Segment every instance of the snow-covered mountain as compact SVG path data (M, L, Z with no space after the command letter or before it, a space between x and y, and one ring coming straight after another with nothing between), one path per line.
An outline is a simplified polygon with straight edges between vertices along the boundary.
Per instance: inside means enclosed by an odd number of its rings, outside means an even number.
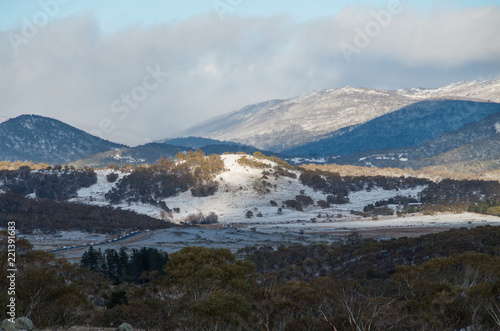
M0 160L44 162L49 164L66 163L97 153L124 146L101 139L69 125L57 120L36 115L22 115L15 118L10 119L0 124Z
M298 97L284 100L273 100L248 106L228 114L213 119L195 126L183 132L182 135L198 136L222 140L229 140L273 151L280 151L329 137L337 130L362 124L381 116L418 102L426 100L444 99L500 102L500 80L491 80L455 83L444 87L433 89L416 88L395 90L387 90L347 87L337 89L319 90L304 94Z

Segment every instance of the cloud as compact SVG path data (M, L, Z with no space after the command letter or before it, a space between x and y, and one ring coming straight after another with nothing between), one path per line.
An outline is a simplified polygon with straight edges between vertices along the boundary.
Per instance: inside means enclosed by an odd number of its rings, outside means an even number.
M415 86L428 87L443 85L459 80L469 80L481 77L497 77L500 73L500 36L497 32L500 20L500 7L491 6L457 11L422 12L408 7L390 17L389 23L376 30L374 14L388 8L347 8L335 17L299 23L286 16L240 18L233 15L221 22L215 13L197 16L182 22L158 25L146 29L134 27L114 34L102 34L98 23L90 13L52 21L25 44L19 44L19 52L14 52L8 37L9 33L21 33L20 29L0 33L0 97L3 105L0 115L13 117L23 113L33 113L50 116L110 139L130 143L140 143L168 136L208 118L228 112L248 104L274 98L287 98L315 89L340 87L345 85L381 88L395 88ZM355 42L359 31L372 33L368 44L358 48ZM342 42L357 48L348 62L341 48ZM148 75L157 68L168 75L157 81Z

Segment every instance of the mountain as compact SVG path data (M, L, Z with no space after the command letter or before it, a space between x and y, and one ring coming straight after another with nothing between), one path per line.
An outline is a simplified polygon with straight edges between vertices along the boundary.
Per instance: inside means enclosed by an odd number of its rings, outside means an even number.
M357 153L335 159L335 163L382 167L407 167L416 169L424 167L442 165L449 166L453 163L475 162L475 164L465 164L458 166L463 169L468 168L483 168L484 164L478 166L479 162L488 164L488 170L500 168L497 164L488 161L500 158L500 110L479 121L467 124L455 130L449 131L418 145L397 149L376 150ZM486 104L478 103L479 108L488 105L499 108L500 104ZM451 123L443 123L444 126Z
M373 150L394 149L420 145L427 141L446 133L460 128L467 124L477 122L492 114L500 112L500 103L477 102L457 100L430 100L428 101L421 101L385 115L376 118L363 124L334 132L332 137L284 151L287 155L345 155ZM424 144L425 147L419 147L420 153L432 153L432 144ZM453 147L460 140L441 139L441 145L451 143ZM449 150L451 147L443 147Z
M199 137L195 137L192 136L188 137L184 137L161 140L162 143L177 146L184 146L192 148L202 148L211 145L237 145L241 146L242 144L237 143L228 141L223 141L214 139Z
M0 124L0 160L44 162L49 164L66 163L79 159L86 156L116 148L125 147L122 145L110 142L91 135L62 122L51 118L35 115L22 115L15 118L10 119Z
M395 90L388 90L346 87L338 89L320 90L304 94L298 97L284 100L273 100L248 106L233 112L202 123L182 132L184 136L190 135L222 140L228 140L253 146L257 148L280 152L312 142L331 137L342 128L347 131L383 115L388 114L421 101L440 100L456 100L482 102L500 102L500 80L478 81L457 83L434 89L415 88ZM431 102L427 105L433 106Z

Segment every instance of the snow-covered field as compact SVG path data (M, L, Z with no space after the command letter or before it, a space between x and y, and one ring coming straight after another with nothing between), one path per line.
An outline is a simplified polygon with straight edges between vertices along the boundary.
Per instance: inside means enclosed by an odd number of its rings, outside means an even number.
M242 229L231 228L227 229L214 229L198 227L181 227L158 230L149 232L132 240L121 242L111 243L95 246L95 248L104 251L110 248L117 250L122 246L139 249L143 247L153 247L166 252L171 253L189 246L201 246L209 248L222 248L229 249L234 252L244 247L256 245L267 245L275 247L281 245L288 245L298 243L306 244L316 242L325 242L329 243L333 241L340 240L336 236L305 234L288 231L267 233ZM88 247L83 248L68 250L58 252L57 255L66 257L76 262Z
M53 234L44 234L39 231L34 231L34 234L18 234L18 238L25 238L31 242L37 249L50 250L58 248L69 247L76 245L89 244L100 242L107 240L109 236L104 234L90 233L79 231L63 231Z
M500 218L492 216L471 213L426 215L387 216L377 219L365 218L351 214L351 210L360 211L368 204L400 195L416 197L425 187L395 191L389 191L378 188L367 191L353 192L349 194L349 203L322 209L316 205L307 207L302 212L284 208L280 214L277 210L284 202L302 193L311 197L315 202L327 199L324 193L302 185L298 179L280 176L277 180L272 174L265 180L272 184L269 193L263 194L256 191L253 186L254 182L262 180L262 170L238 164L238 159L242 155L223 155L226 171L217 176L219 188L215 195L207 197L193 197L189 191L164 200L169 208L179 208L181 212L172 214L174 223L180 223L190 214L215 212L218 216L220 224L203 227L179 227L146 232L119 242L107 242L106 236L79 232L62 232L56 235L46 235L39 233L24 236L39 248L50 250L56 248L69 247L94 242L106 242L98 246L102 250L124 246L133 248L148 247L155 247L168 252L174 252L186 246L201 246L219 248L228 248L234 251L249 245L266 245L275 246L285 244L321 242L329 243L356 231L364 236L381 238L411 236L442 231L453 228L489 225L500 226ZM98 170L98 183L89 188L81 189L75 201L99 205L109 204L103 196L117 183L109 183L105 177L113 170ZM159 222L165 218L160 209L154 206L133 203L118 205L120 207L159 218ZM77 261L86 248L77 248L56 253ZM245 214L248 210L252 211L254 216L246 219ZM271 206L270 200L275 200L278 206ZM388 207L398 210L396 204ZM120 179L127 174L120 173ZM263 217L256 217L259 212Z
M324 193L303 185L298 181L299 172L296 179L281 176L277 179L271 174L266 181L273 185L269 193L264 194L257 192L254 188L254 183L262 180L262 173L264 169L259 169L241 165L237 160L243 156L230 154L221 156L227 170L215 178L219 183L219 188L215 195L206 197L193 197L189 191L164 200L169 208L179 208L181 213L173 213L171 221L178 223L183 221L188 215L200 213L207 215L211 212L217 213L220 223L282 223L299 219L306 220L317 217L318 213L322 213L327 217L342 215L342 217L351 217L350 210L360 211L368 204L379 200L386 199L399 195L406 195L416 196L425 187L396 191L388 191L376 188L369 191L352 192L349 196L350 202L342 205L334 205L326 210L316 206L305 207L303 212L283 208L282 213L278 213L278 208L283 206L286 200L293 199L302 192L316 201L328 199ZM108 183L105 176L112 172L111 170L98 170L98 182L89 188L85 188L78 191L78 197L72 200L97 205L105 205L109 203L103 197L116 183ZM116 206L158 218L166 217L160 208L139 203L121 204ZM250 219L246 218L245 213L250 210L255 215ZM270 205L271 199L279 205L275 207ZM276 163L265 160L258 160L273 165ZM124 177L124 173L119 173L120 178ZM260 213L263 217L256 217Z
M469 213L461 214L440 214L432 216L417 215L404 217L387 217L379 220L361 219L322 221L313 222L307 221L242 225L224 229L219 226L201 227L178 227L145 232L123 241L107 242L108 238L102 235L91 234L79 232L66 232L55 235L24 235L39 249L51 250L55 248L70 247L92 242L105 242L94 247L103 251L109 248L117 250L123 246L130 248L154 247L166 252L171 253L188 246L201 246L211 248L225 248L235 252L244 247L256 245L260 246L264 245L274 247L282 245L321 243L329 243L340 240L351 233L356 232L365 237L372 237L381 239L425 234L439 232L454 228L468 228L487 225L500 226L500 218L492 216ZM67 258L77 263L88 246L85 247L61 251L56 254Z
M472 227L488 225L500 226L500 218L495 216L477 214L473 213L463 213L461 214L413 215L408 215L404 217L388 216L374 220L370 218L364 218L329 221L303 222L299 222L280 224L279 227L287 228L291 231L298 231L302 230L306 233L329 232L339 232L343 231L348 232L370 230L381 230L381 237L384 237L383 230L388 229L392 230L397 229L442 228L449 228ZM278 227L274 224L260 224L258 228L262 232L276 231Z

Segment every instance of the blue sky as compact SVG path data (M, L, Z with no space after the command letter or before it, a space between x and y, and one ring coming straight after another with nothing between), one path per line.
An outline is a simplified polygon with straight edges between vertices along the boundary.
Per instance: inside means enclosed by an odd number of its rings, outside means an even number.
M189 0L185 1L177 0L120 0L109 1L97 0L64 0L65 4L61 4L57 19L85 12L91 12L99 22L103 32L114 32L136 26L143 27L148 27L152 25L176 22L188 19L198 15L210 13L216 15L217 11L215 8L217 3L224 3L228 5L227 15L250 16L259 16L288 15L300 21L304 21L337 15L343 8L369 5L375 7L383 7L387 5L388 0L347 0L322 0L298 1L276 0ZM49 3L56 0L25 0L21 1L1 1L0 6L0 29L4 31L22 24L22 17L30 18L41 9L40 3ZM500 0L454 0L442 1L428 0L414 1L402 0L405 6L428 10L435 8L445 8L451 10L472 7L481 7L489 5L500 5Z
M197 123L251 104L271 99L294 97L312 90L353 86L390 89L413 87L433 88L460 81L500 79L500 0L412 1L400 1L327 0L308 1L260 0L134 0L110 1L98 0L24 0L20 1L0 1L0 98L2 102L0 117L12 117L28 113L53 117L110 140L132 144L168 137ZM222 20L215 7L218 3L226 9Z

